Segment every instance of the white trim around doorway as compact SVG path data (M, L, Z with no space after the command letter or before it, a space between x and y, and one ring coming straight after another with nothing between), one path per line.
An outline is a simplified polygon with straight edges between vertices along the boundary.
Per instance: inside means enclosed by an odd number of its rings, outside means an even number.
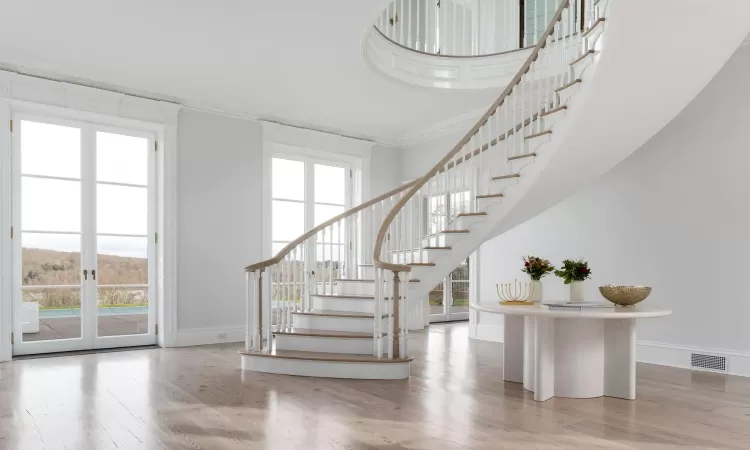
M10 237L12 197L11 143L10 124L12 113L18 112L92 123L99 125L153 133L157 148L156 159L157 183L155 195L156 209L156 275L155 279L157 300L156 322L158 326L157 345L165 347L175 346L177 342L177 313L176 306L177 284L177 117L181 105L126 95L119 93L0 71L0 362L10 360L12 356L11 334L12 330L12 256L13 243Z

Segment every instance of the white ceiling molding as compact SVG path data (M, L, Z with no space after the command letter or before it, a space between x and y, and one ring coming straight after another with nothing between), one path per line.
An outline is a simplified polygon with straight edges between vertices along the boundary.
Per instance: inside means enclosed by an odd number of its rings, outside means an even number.
M66 108L109 116L131 119L173 126L177 126L179 109L181 105L169 102L140 97L83 85L37 77L9 71L0 70L0 97L50 106Z
M477 91L492 88L505 87L512 79L531 53L531 48L491 55L467 58L448 57L422 53L401 46L389 40L372 26L363 41L361 49L362 57L374 71L408 86L440 91L451 90L473 90Z
M370 140L364 140L327 132L323 132L307 128L292 126L270 121L261 121L263 132L263 141L307 149L317 152L328 152L360 157L369 157L374 142Z

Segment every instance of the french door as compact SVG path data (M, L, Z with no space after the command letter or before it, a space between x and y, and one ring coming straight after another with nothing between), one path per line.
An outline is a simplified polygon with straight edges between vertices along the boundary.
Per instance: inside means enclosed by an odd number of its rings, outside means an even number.
M22 114L13 114L13 209L12 213L13 263L13 351L15 355L156 344L155 274L155 169L155 135L147 133L113 128L95 124Z
M470 272L470 258L467 258L440 283L429 293L429 322L446 322L453 321L468 320L469 314Z

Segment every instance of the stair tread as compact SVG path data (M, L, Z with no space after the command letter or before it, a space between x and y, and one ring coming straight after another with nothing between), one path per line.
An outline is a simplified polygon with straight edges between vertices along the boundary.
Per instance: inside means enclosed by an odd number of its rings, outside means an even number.
M596 20L589 29L585 31L582 35L582 37L585 37L593 31L598 25L606 20L605 18L601 17L602 18L597 18Z
M509 175L505 175L494 177L492 178L493 182L494 180L498 180L514 178L519 178L520 176L520 174L511 174Z
M543 131L531 134L524 137L524 139L530 139L541 136L542 136L553 133L552 132L552 130L547 130Z
M579 78L580 79L576 79L567 84L556 89L555 90L554 92L560 92L574 85L582 82L583 81Z
M407 263L408 266L434 266L437 264L430 262L420 262L422 263L416 262L412 262L414 263Z
M592 49L587 51L583 54L568 64L572 66L583 60L590 55L594 54L596 51Z
M450 246L427 246L423 248L425 249L423 250L452 250L452 247Z
M488 198L500 198L504 197L504 194L500 193L501 194L493 194L477 195L476 197L477 199Z
M548 116L560 111L568 109L566 105L561 105L563 106L560 106L545 112L546 113L541 114L542 117Z
M445 230L439 233L446 234L458 234L469 233L469 230L465 229L460 229L462 230Z
M363 313L347 311L333 310L312 310L310 311L291 312L292 314L301 315L305 315L327 317L359 318L374 318L374 313ZM387 317L387 315L383 313L382 317Z
M343 294L336 293L332 294L309 294L314 297L337 298L341 298L362 299L367 300L374 299L374 295L358 294Z
M311 329L294 328L290 331L284 331L274 332L275 335L287 335L310 336L324 337L345 338L367 338L371 339L374 333L362 332L340 331Z
M412 357L388 359L386 358L379 358L370 354L354 354L332 353L312 352L288 350L276 350L272 353L253 351L240 350L239 353L243 355L273 358L322 361L341 362L356 362L379 363L403 363L413 361Z
M485 216L488 214L485 212L474 212L472 213L461 213L456 216L457 217L466 217L481 216Z
M535 157L538 155L535 153L530 153L528 154L520 155L509 157L508 156L508 161L513 161L528 158Z

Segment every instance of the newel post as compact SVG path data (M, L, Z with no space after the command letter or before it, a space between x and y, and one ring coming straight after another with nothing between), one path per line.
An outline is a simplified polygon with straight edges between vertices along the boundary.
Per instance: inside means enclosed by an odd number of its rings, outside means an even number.
M263 347L262 343L263 329L262 331L263 323L263 306L262 308L263 302L262 288L263 284L263 274L265 269L260 269L259 271L257 285L257 314L256 318L257 324L257 332L255 338L256 346L258 351L262 351Z
M393 296L392 300L393 310L393 357L396 358L400 357L400 291L400 283L399 272L394 270L393 273Z

